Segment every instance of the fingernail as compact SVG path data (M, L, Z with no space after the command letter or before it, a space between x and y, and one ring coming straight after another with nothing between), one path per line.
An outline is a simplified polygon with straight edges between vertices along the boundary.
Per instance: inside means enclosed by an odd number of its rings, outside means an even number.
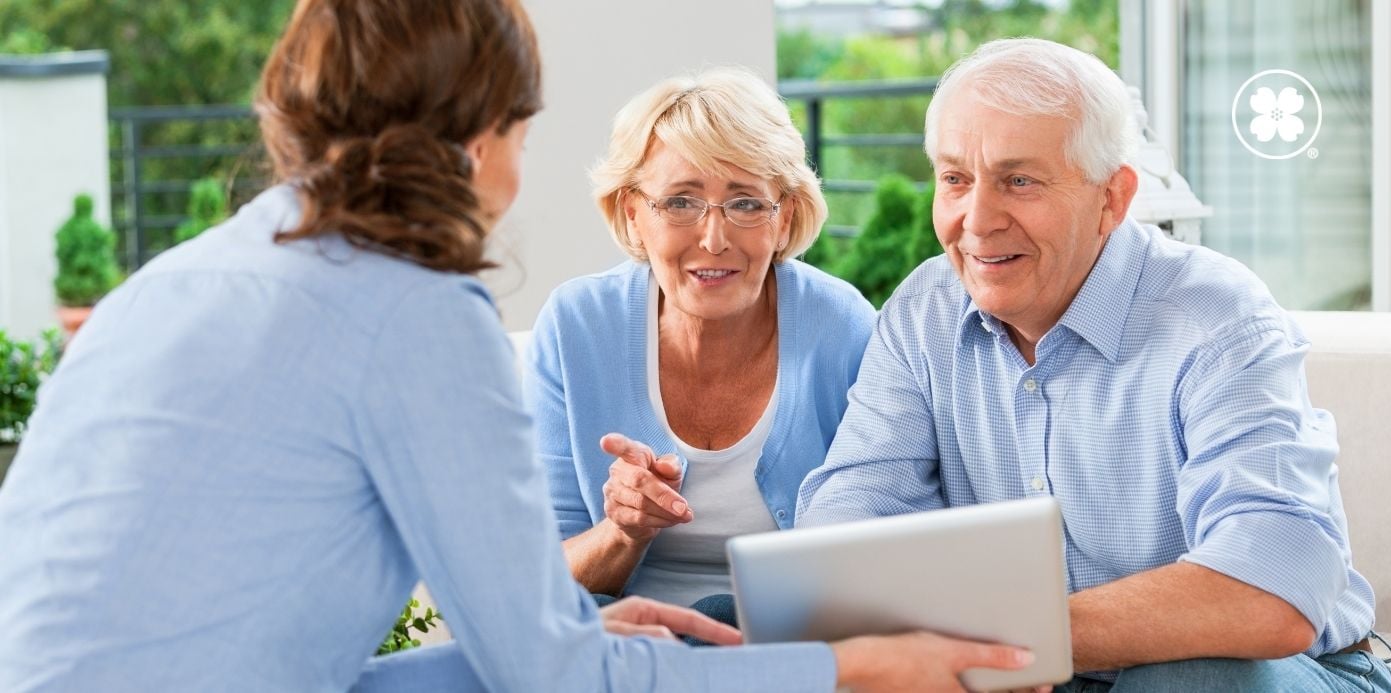
M1024 650L1016 651L1016 660L1020 666L1027 666L1035 662L1036 656L1032 651Z
M672 508L674 513L678 515L683 515L687 510L687 506L684 502L678 501L673 504Z

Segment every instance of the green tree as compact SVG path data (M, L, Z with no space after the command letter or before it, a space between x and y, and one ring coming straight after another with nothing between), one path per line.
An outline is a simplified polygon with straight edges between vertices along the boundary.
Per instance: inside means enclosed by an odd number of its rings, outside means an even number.
M56 232L55 247L58 267L54 282L55 292L60 303L67 306L92 306L120 281L120 272L114 255L115 235L93 219L93 201L88 194L77 195L74 204L74 214Z
M805 28L794 30L778 30L776 47L777 75L779 80L797 79L801 80L821 78L828 67L836 62L843 51L841 42L832 38L820 36Z
M109 101L114 107L129 106L248 103L262 64L294 6L294 0L242 0L220 3L171 0L142 0L138 2L114 2L110 0L6 0L0 4L0 38L20 34L40 34L50 46L64 46L75 50L102 49L110 53L112 68L108 77Z

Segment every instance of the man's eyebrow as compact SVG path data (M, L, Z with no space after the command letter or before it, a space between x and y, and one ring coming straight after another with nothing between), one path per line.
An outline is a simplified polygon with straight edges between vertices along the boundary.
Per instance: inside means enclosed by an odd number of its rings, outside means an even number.
M1047 167L1047 162L1044 158L1032 157L1022 157L997 161L989 163L991 170L1003 170L1034 167ZM939 166L956 167L964 166L964 160L959 157L948 154L939 154L936 161Z
M963 160L955 155L939 153L934 164L938 163L946 165L946 166L959 167L963 165Z

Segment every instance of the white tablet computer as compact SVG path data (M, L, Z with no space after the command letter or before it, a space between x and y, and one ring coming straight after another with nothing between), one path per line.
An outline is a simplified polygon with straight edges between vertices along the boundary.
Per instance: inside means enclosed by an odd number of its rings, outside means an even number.
M970 669L961 677L972 690L997 690L1066 682L1073 675L1061 515L1056 502L1049 497L931 511L829 526L738 536L727 542L739 623L747 643L817 640L832 641L863 634L884 634L920 629L963 638L1022 646L1034 651L1036 663L1020 671Z

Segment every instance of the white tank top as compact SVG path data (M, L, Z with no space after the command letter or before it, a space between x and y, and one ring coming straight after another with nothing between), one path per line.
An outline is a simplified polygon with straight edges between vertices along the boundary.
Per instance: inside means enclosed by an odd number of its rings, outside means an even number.
M659 286L649 272L646 361L648 396L656 416L688 464L680 491L696 516L692 522L663 529L652 542L628 589L628 593L686 606L707 595L732 592L724 544L729 537L778 529L756 483L754 473L770 431L777 404L777 382L762 415L748 434L725 450L711 451L689 446L673 432L667 420L661 396L658 362L657 306L659 301Z

